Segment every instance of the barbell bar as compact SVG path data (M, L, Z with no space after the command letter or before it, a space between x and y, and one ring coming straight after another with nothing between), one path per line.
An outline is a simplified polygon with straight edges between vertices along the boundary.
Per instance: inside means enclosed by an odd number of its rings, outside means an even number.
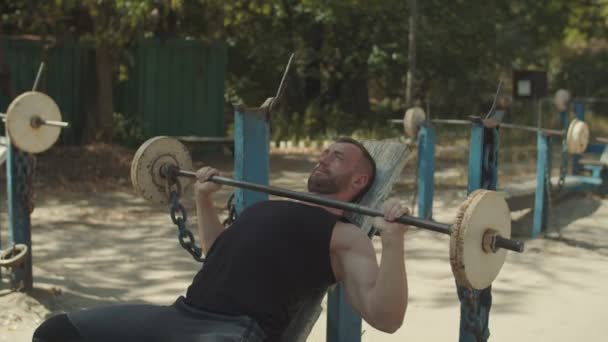
M457 283L470 288L481 289L488 287L497 276L506 258L506 251L523 252L524 243L510 239L511 229L510 211L502 193L486 190L477 190L469 195L460 207L454 225L408 216L399 217L398 222L441 233L450 235L450 261ZM196 173L192 171L192 163L189 152L185 146L176 139L162 136L150 139L142 144L134 155L131 167L131 179L134 189L138 195L154 203L168 204L170 187L178 183L183 189L196 179ZM305 193L218 176L212 176L209 181L219 184L236 187L327 206L374 217L384 216L381 211L353 203L345 202Z
M69 128L69 123L62 121L60 110L56 103L47 95L43 93L34 91L29 91L20 95L12 101L8 107L6 114L0 112L0 117L6 124L6 130L12 144L21 150L30 153L39 153L44 151L51 147L58 139L62 128Z
M37 128L43 125L53 126L55 127L68 128L70 123L61 121L45 120L43 119L38 116L34 116L33 118L32 116L30 123L33 128ZM0 117L4 123L6 120L7 114L4 113L0 113Z
M477 118L471 120L455 119L429 119L430 122L441 124L460 124L464 125L469 124L476 120L481 120L486 127L497 127L513 129L517 129L549 135L556 136L561 136L565 138L569 153L574 154L579 154L584 153L589 143L589 128L586 122L576 119L572 120L567 130L559 130L507 123L500 123L491 119L484 120ZM390 120L394 123L402 123L404 127L404 131L408 136L412 137L416 136L420 126L426 119L426 115L422 109L418 107L414 107L407 110L403 120Z
M608 144L608 137L596 137L595 140L599 143Z
M382 217L384 213L375 209L353 203L341 201L305 193L285 189L276 187L252 183L219 176L211 176L208 180L214 183L250 190L307 202L326 206L372 217ZM403 216L395 220L400 223L414 226L428 230L449 235L452 234L452 225L410 216ZM191 171L182 170L173 164L167 163L161 166L161 173L165 178L186 177L196 179L196 173ZM495 248L502 248L517 252L523 252L523 243L497 235L496 237Z

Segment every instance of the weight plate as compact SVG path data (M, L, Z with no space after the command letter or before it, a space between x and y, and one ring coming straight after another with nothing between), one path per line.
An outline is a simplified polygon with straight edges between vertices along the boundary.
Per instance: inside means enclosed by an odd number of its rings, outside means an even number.
M133 158L131 166L131 180L135 191L142 197L154 203L165 204L169 203L169 195L167 192L167 180L161 176L160 168L166 163L170 163L177 166L182 170L193 170L192 161L188 149L176 139L163 136L150 138L138 149ZM192 183L192 179L184 177L180 177L180 182L183 190Z
M414 107L407 110L404 116L403 123L406 136L414 138L417 136L420 125L424 122L426 116L424 111L419 107Z
M586 122L574 118L570 124L567 133L566 137L567 141L568 152L572 154L579 154L584 153L586 149L589 142L589 134L590 136L589 128Z
M57 140L61 132L61 128L47 125L42 125L35 127L32 123L32 119L36 116L43 120L52 121L61 121L61 113L58 106L48 95L38 92L31 91L23 93L13 100L9 106L6 115L6 127L11 143L21 150L30 153L39 153L44 151L51 147Z
M505 261L507 251L503 249L493 252L486 252L483 248L483 237L487 230L491 229L503 237L509 238L511 233L511 218L509 208L502 194L487 190L477 190L471 194L459 209L457 219L454 225L450 241L450 261L457 284L464 287L476 289L483 289L489 287L498 274Z

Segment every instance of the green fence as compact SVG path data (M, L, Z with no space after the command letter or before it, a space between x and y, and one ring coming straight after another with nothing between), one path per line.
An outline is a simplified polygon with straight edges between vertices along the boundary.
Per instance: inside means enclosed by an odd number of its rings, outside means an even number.
M213 46L205 46L199 41L179 39L169 40L146 39L138 41L129 52L131 58L127 58L128 80L115 83L114 109L129 118L136 118L141 124L146 138L157 135L180 135L221 136L225 135L224 112L224 88L227 52L226 45L219 43ZM5 39L0 39L0 45L10 69L12 86L17 94L31 89L40 62L45 60L47 67L38 89L49 94L58 103L65 121L70 122L71 127L62 132L62 143L74 144L80 141L87 113L86 107L88 90L94 89L95 65L93 49L74 43L61 43L45 49L43 42ZM11 99L0 86L0 111L5 111Z
M129 80L119 86L119 90L116 94L116 108L118 112L135 113L143 126L145 137L159 135L180 135L221 136L225 134L224 113L224 88L227 50L224 44L218 44L209 48L203 47L200 42L191 40L144 40L139 42L132 51L134 63L131 67Z
M17 40L5 39L0 41L10 72L10 79L13 91L17 95L25 91L31 90L41 61L45 61L46 69L40 80L37 90L49 94L57 103L62 113L63 120L70 122L71 128L62 132L62 143L73 143L79 140L83 121L82 109L83 83L83 66L90 62L90 51L74 43L64 43L56 45L48 49L44 47L45 43L40 41ZM10 95L4 91L0 91L0 109L4 112L11 100Z

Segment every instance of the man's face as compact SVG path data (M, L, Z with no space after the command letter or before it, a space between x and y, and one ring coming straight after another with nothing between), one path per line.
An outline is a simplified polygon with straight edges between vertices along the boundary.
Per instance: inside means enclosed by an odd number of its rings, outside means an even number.
M338 193L349 189L353 176L358 172L361 164L362 152L354 145L347 143L333 143L330 147L323 151L316 166L313 169L308 179L308 190L315 193L327 195Z

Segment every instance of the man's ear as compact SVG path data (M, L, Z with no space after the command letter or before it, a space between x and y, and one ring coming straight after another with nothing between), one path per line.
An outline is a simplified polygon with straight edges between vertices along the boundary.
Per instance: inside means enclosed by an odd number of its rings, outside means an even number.
M361 174L357 176L352 183L352 187L356 189L357 191L362 190L366 186L369 181L369 175L365 174Z

